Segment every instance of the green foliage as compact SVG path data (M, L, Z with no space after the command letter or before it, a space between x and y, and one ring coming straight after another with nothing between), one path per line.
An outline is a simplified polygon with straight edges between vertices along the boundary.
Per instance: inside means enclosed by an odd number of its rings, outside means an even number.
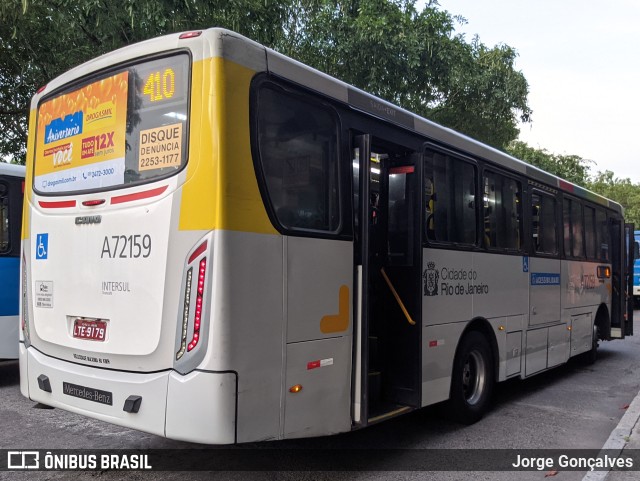
M636 227L640 227L640 184L633 184L629 178L616 178L614 173L608 170L598 173L594 176L589 175L591 161L584 159L578 155L560 155L551 153L544 149L536 149L520 141L514 141L507 147L507 152L517 158L548 172L570 181L621 204L625 210L625 221L634 223Z
M283 34L282 26L288 18L291 2L278 0L31 0L3 0L0 4L0 130L4 133L0 137L0 158L24 163L27 129L27 117L31 98L37 89L68 69L97 56L129 44L167 33L218 25L232 29L266 44L277 43Z
M590 177L590 162L576 155L559 155L516 141L518 121L530 122L531 111L527 104L528 86L524 75L515 69L516 50L506 45L486 47L477 36L469 42L455 32L456 25L465 20L440 9L436 1L430 1L422 11L418 11L413 0L4 0L0 4L0 131L0 158L24 163L29 103L36 89L70 68L99 55L129 44L170 32L219 26L233 30L360 88L507 152L529 163L619 202L625 207L627 220L640 225L640 186L606 171Z
M629 178L616 178L613 172L607 170L597 174L591 181L588 187L595 192L617 202L623 206L625 210L625 221L630 222L635 224L636 228L640 227L640 184L633 184Z
M615 200L625 206L628 219L640 225L640 187L607 171L590 178L590 162L576 155L559 155L515 141L518 121L529 122L531 113L527 103L528 85L522 73L515 70L516 51L505 44L488 48L476 37L469 42L455 32L456 24L465 20L440 9L436 1L428 2L423 11L417 11L414 0L3 0L0 4L0 131L0 158L24 163L29 103L36 89L70 68L99 55L129 44L170 32L219 26L233 30L325 72L401 106L508 152L516 157Z
M590 180L589 174L591 161L583 158L577 155L562 155L550 153L545 149L537 149L532 147L521 141L512 141L505 151L511 155L519 159L564 179L579 185L588 189Z
M437 2L429 2L421 12L416 11L415 0L4 0L0 5L0 130L0 158L24 162L28 105L35 90L63 72L87 60L125 45L170 32L218 26L228 28L410 110L456 129L500 149L516 137L518 120L528 121L531 112L526 101L528 89L525 77L514 69L515 50L505 45L488 48L476 38L469 44L461 35L454 35L456 23L463 21L438 8Z
M327 0L302 0L298 12L304 22L295 22L296 32L285 40L282 51L308 64L425 117L457 130L495 147L503 148L518 135L517 121L529 121L531 112L527 103L528 85L522 73L514 70L515 50L505 45L488 48L476 37L468 44L462 35L454 35L456 22L462 21L439 9L434 2L418 13L413 0L353 0L349 1Z
M464 132L497 148L504 148L519 135L517 121L530 122L531 111L527 105L528 85L522 73L515 70L514 64L517 54L514 49L506 45L499 45L489 49L475 37L471 45L462 45L464 55L442 90L443 100L430 115L433 119L456 130Z

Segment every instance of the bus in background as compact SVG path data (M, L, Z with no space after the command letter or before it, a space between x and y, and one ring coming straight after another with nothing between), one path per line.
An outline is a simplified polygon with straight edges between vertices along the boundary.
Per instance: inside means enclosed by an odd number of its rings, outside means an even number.
M640 308L640 230L634 230L634 241L633 246L635 255L635 259L633 267L633 308Z
M632 316L626 316L626 238L622 206L357 89L229 31L214 29L163 36L109 53L65 73L36 94L31 104L21 266L20 386L22 394L37 402L170 438L204 443L221 444L327 435L362 428L447 399L454 417L467 424L476 421L489 409L494 382L533 376L581 354L594 361L598 343L632 335Z
M6 163L0 161L0 360L18 358L19 302L20 291L19 286L19 262L21 237L20 235L24 189L25 167Z

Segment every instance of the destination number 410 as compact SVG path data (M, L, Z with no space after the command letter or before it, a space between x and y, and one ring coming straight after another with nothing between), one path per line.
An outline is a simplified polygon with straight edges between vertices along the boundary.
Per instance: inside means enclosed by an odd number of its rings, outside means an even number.
M159 101L172 98L175 91L175 73L173 69L167 68L161 73L160 71L152 72L147 79L143 91L143 95L148 95L151 102Z

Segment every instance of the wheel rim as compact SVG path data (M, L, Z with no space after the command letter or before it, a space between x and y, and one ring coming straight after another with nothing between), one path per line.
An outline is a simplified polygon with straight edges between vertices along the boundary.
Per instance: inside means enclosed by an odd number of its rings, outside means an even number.
M462 375L462 382L464 397L468 404L476 404L480 399L484 391L486 380L486 369L484 357L479 351L473 350L468 355L463 366Z

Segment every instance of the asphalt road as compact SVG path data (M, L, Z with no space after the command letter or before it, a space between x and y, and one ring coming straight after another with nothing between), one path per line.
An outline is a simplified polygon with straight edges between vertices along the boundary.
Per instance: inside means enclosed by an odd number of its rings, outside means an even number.
M470 448L523 449L600 449L640 389L640 321L634 326L638 335L622 341L601 343L598 362L588 367L577 360L524 381L512 380L497 386L494 396L494 407L484 419L472 426L461 426L447 421L440 406L430 407L363 430L331 437L267 443L255 447L261 448L355 449L372 448L413 449L466 449ZM73 448L96 449L136 449L201 447L123 428L56 409L45 409L20 395L17 361L0 362L0 449L56 449ZM300 480L323 479L412 480L416 479L473 480L544 480L546 472L411 472L377 472L373 470L357 472L234 472L190 473L187 479L283 479ZM57 473L45 472L17 473L0 473L0 479L110 479L185 479L176 473L164 472L145 473L103 472L80 473L76 472ZM551 480L581 480L585 472L559 471Z

